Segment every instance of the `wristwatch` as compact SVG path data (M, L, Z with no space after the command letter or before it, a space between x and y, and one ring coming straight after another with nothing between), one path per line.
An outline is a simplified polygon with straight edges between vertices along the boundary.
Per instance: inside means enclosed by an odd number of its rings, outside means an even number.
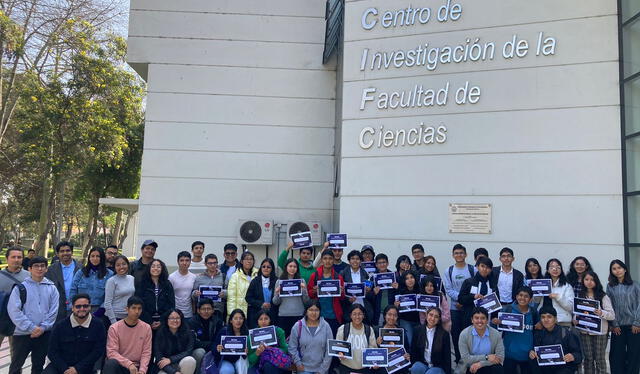
M488 355L485 355L485 360L488 360Z

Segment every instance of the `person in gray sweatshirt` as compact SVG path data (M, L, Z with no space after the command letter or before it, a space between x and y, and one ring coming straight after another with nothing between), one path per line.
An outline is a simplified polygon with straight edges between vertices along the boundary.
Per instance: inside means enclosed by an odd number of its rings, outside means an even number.
M105 314L108 318L111 324L127 317L127 312L126 308L128 299L135 294L135 281L133 276L128 274L130 265L127 256L119 255L115 257L114 264L115 275L108 279L105 286L105 298L104 302Z
M7 265L4 269L0 270L0 293L3 299L8 298L13 288L16 283L22 283L26 278L30 277L30 273L22 268L23 252L19 247L13 246L7 249L6 253ZM1 346L5 336L0 333L0 344ZM11 348L12 337L8 336L9 343Z
M320 305L318 300L312 300L305 310L304 317L294 324L289 339L289 350L297 369L298 374L323 374L327 373L331 364L332 357L328 355L327 343L329 339L333 339L333 335L330 326L320 315Z
M296 259L290 258L285 262L284 270L276 283L272 300L273 304L279 306L278 313L278 326L284 330L286 337L290 336L291 330L294 324L303 317L305 311L305 307L309 302L308 291L305 282L301 278L299 271L299 264ZM292 280L295 279L301 280L301 296L283 296L282 285L283 280Z
M32 259L29 266L31 276L22 283L26 290L26 299L23 306L18 287L14 288L8 301L7 308L8 314L15 326L13 341L13 349L9 373L14 374L20 373L22 367L27 357L31 352L31 373L36 374L42 373L48 348L49 336L55 322L58 310L59 300L59 294L55 284L44 276L47 270L47 259L38 255Z
M224 287L226 274L219 270L219 265L217 256L213 254L206 255L204 260L206 268L204 272L197 275L193 285L192 297L195 305L198 305L200 294L199 286L213 286L222 287L222 290L219 295L221 301L214 301L214 313L216 313L220 319L224 320L226 300L226 290Z

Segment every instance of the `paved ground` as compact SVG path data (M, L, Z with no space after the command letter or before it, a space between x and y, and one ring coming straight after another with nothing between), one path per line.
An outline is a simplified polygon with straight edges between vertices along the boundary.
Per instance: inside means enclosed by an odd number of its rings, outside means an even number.
M8 339L4 338L2 344L0 347L0 374L5 374L9 372L10 357ZM30 356L25 363L23 367L22 374L31 374L31 367Z

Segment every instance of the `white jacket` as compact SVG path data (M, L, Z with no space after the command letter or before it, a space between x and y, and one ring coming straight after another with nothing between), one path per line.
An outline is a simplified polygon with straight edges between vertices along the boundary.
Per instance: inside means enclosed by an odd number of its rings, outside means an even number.
M552 288L551 293L558 294L558 298L552 299L552 305L555 309L557 313L557 322L572 323L573 315L574 292L572 286L568 283L562 286L559 285L559 280L552 284ZM539 308L540 310L544 303L540 303Z

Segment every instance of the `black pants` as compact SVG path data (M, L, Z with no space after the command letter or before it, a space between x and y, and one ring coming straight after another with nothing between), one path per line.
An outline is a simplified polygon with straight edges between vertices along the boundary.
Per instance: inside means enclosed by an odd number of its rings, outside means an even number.
M48 348L50 332L46 332L38 338L32 338L28 335L23 335L13 336L13 357L12 357L9 369L9 374L17 374L21 372L21 369L30 352L31 354L31 374L42 374Z
M622 333L619 335L611 334L611 342L609 360L612 374L638 374L640 371L640 334L633 334L631 330L631 326L621 326Z
M101 374L128 374L130 373L129 369L122 366L114 359L109 359L105 361Z
M460 310L450 310L452 326L451 329L451 334L455 352L456 362L460 361L459 341L459 337L461 333L464 328L464 312Z
M534 368L536 366L536 362L531 360L525 361L518 361L511 359L506 358L504 362L504 371L507 373L517 373L517 368L521 369L520 370L520 374L529 374L537 372Z
M552 366L540 367L538 368L540 374L574 374L576 371L574 367L569 368L565 367L562 366L564 365L557 365Z
M490 365L492 366L487 366L482 368L477 371L476 370L476 374L502 374L504 373L504 369L502 365ZM467 370L467 374L472 374L470 370L468 368ZM508 373L511 374L513 373Z
M282 328L285 333L285 337L289 337L290 336L292 327L294 327L295 323L302 318L301 316L295 317L297 316L278 316L278 326Z

